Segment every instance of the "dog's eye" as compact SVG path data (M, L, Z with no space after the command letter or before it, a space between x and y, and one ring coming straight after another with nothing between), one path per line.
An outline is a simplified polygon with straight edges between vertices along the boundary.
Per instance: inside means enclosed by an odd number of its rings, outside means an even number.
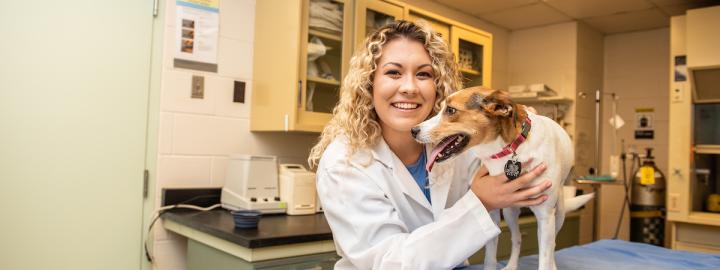
M451 115L455 114L457 110L455 108L451 107L448 106L446 109L446 113L449 115Z

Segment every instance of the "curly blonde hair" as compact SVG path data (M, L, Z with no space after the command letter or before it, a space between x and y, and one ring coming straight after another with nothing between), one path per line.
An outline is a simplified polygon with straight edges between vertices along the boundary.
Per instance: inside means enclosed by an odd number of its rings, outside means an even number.
M349 147L348 158L360 149L371 148L382 136L377 114L373 106L373 80L378 61L382 54L383 46L393 40L401 38L418 41L423 44L431 59L431 66L435 75L434 82L436 86L436 99L431 116L435 115L440 109L441 104L447 95L463 87L457 65L447 44L440 35L434 32L424 22L416 23L405 21L396 21L377 30L365 39L362 47L357 50L350 62L350 69L343 81L340 91L340 99L333 111L333 117L324 128L317 144L312 148L308 160L309 167L315 167L328 145L339 135L343 135L347 138Z

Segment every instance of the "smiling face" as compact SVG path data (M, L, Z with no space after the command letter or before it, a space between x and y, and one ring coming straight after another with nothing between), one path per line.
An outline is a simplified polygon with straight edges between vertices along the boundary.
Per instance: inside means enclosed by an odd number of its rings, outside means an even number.
M378 61L373 80L373 104L378 116L380 125L384 134L393 133L410 135L411 128L427 119L433 109L436 98L435 76L431 64L431 59L424 47L420 42L403 38L398 38L385 44L382 49L382 54Z

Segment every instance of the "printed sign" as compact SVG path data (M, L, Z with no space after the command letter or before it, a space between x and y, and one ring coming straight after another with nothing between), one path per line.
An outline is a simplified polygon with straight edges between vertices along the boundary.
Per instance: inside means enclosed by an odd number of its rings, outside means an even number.
M176 43L175 58L178 59L204 63L217 64L217 51L219 20L219 0L177 0L176 3L177 8L176 13Z
M654 121L653 123L654 115L654 108L635 108L635 139L654 139Z

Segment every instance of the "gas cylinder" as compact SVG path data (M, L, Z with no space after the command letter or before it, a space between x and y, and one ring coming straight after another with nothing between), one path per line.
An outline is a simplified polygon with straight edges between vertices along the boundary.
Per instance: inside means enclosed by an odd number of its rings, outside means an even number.
M639 242L662 246L664 245L665 217L665 207L666 181L664 175L655 164L652 154L652 148L647 148L646 156L642 162L642 164L634 173L630 210L631 217L630 226L630 241Z

